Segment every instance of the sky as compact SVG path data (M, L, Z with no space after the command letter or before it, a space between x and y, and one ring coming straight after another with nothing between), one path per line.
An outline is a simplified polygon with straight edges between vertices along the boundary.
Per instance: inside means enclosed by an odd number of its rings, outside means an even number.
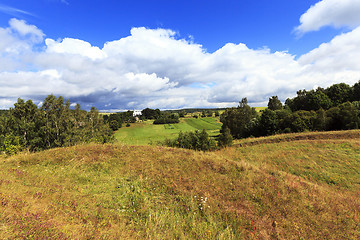
M101 111L140 110L148 107L164 109L229 107L236 106L242 98L247 97L250 106L266 106L270 96L277 96L283 102L301 89L313 89L343 82L352 85L360 80L360 4L360 0L212 0L152 0L125 0L121 1L99 0L76 1L72 0L1 0L0 8L0 108L5 109L12 107L19 97L26 100L31 99L40 106L47 95L62 96L74 104L79 103L84 110L94 106Z

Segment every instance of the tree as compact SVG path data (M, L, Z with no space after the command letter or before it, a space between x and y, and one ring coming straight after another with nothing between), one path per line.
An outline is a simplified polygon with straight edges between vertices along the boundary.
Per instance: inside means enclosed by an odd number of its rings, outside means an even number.
M218 138L218 146L221 148L225 147L232 146L233 142L233 138L230 132L230 129L226 127L221 133Z
M109 123L110 128L114 131L115 131L119 129L119 125L118 122L119 121L113 120Z
M25 101L19 98L15 104L14 103L14 108L10 109L9 117L8 122L9 131L15 136L19 136L19 144L32 150L39 148L43 145L43 137L42 132L43 118L42 114L35 104L31 100Z
M315 111L309 111L302 110L295 112L290 116L291 120L291 128L292 132L299 132L310 131L314 130L314 123L316 119L317 116Z
M278 130L278 124L277 115L275 111L269 109L265 109L260 118L259 123L259 134L262 136L272 135L276 133Z
M278 98L278 96L271 96L273 97L269 98L268 107L271 110L276 111L274 110L279 110L283 108L281 101Z
M311 111L312 110L316 111L322 108L326 110L330 108L333 104L331 99L325 94L325 90L321 88L319 88L315 91L316 90L305 91L307 90L299 90L297 93L297 97L296 97L292 99L287 99L285 103L286 106L290 107L290 108L293 112L301 110Z
M352 101L360 101L360 81L359 81L353 85L352 90Z
M351 100L352 90L352 88L348 85L344 83L338 83L340 84L335 84L326 89L325 88L325 93L331 100L333 104L333 106L337 106L341 104Z
M200 131L196 130L194 132L190 131L191 132L180 132L177 138L173 140L166 139L164 143L166 145L172 147L186 148L189 149L203 151L209 151L215 149L216 145L214 141L209 136L205 130Z
M316 111L322 108L323 109L327 110L328 109L332 106L332 102L330 98L325 94L323 89L319 88L316 91L312 90L307 92L306 96L306 100L305 105L302 110L306 110L308 111L312 110Z
M326 112L325 110L321 108L316 113L317 115L314 124L314 130L321 131L325 131L327 128L327 119Z
M73 145L69 142L72 136L68 136L70 130L73 126L73 121L71 121L70 105L69 101L64 102L64 98L61 96L57 98L53 95L49 95L45 100L41 108L45 115L45 133L44 138L46 141L46 147L48 148L65 146L64 145L66 141L67 145Z
M347 102L340 105L339 106L340 110L339 115L340 113L340 119L342 124L342 128L343 130L352 129L358 129L359 127L360 122L359 119L359 111L352 103L348 102Z
M143 110L142 111L142 117L145 119L156 119L160 117L161 113L159 109L154 109L156 110L148 108L147 108Z
M234 138L242 138L251 136L257 126L257 119L258 115L255 109L250 107L247 103L247 98L243 98L239 104L238 108L230 108L226 109L224 113L220 116L220 120L223 124L222 129L229 128L231 133Z

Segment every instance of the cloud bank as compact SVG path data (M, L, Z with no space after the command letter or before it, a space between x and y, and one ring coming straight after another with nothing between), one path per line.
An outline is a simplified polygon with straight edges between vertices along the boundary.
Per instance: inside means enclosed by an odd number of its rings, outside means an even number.
M46 38L44 33L35 26L18 19L10 19L8 28L0 28L0 84L2 88L0 96L0 108L10 108L18 97L29 98L39 102L50 94L61 95L70 100L81 104L84 109L94 105L101 110L116 110L154 108L168 109L198 107L217 107L236 106L240 98L247 97L252 106L266 105L269 97L277 94L283 102L287 97L291 97L300 89L311 89L317 86L327 87L335 83L344 82L352 84L360 80L360 62L355 60L360 58L360 27L356 27L352 31L335 37L332 41L323 44L303 56L297 57L287 52L274 52L266 48L258 50L250 49L244 44L227 44L213 53L207 52L202 45L181 38L178 33L168 29L133 28L128 36L115 41L109 41L101 48L80 39L66 38L58 40ZM324 0L311 8L302 17L302 26L305 26L306 14L312 14L316 9L331 6L332 0ZM337 19L341 14L335 12L332 19ZM332 22L340 23L340 21L328 20Z
M295 29L299 34L303 34L307 32L314 31L318 31L321 27L328 26L332 26L336 28L346 26L352 28L354 28L360 25L360 0L322 0L313 6L305 13L301 16L300 21L301 24Z

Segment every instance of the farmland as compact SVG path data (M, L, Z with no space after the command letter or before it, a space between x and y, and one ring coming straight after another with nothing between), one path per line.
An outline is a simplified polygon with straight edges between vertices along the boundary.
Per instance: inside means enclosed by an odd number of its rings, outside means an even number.
M145 145L154 144L159 141L163 141L165 138L174 139L180 131L186 132L187 131L201 130L204 129L208 132L210 136L218 135L221 127L221 123L219 123L219 118L209 117L205 118L182 118L180 122L176 124L154 125L152 120L142 122L138 122L133 124L129 127L122 127L115 133L115 137L117 141L125 144L136 145Z

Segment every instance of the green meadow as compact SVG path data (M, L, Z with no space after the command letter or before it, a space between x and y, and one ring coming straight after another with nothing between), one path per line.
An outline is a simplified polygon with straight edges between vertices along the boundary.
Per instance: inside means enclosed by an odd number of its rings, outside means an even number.
M118 130L115 134L115 138L118 142L126 144L135 145L147 145L156 144L157 142L165 140L166 138L171 139L176 137L180 131L186 132L187 131L201 130L205 129L210 136L214 136L218 135L221 127L221 123L219 122L219 118L209 117L204 118L182 118L180 123L174 124L154 125L152 120L150 120L131 124L129 128L124 126Z

